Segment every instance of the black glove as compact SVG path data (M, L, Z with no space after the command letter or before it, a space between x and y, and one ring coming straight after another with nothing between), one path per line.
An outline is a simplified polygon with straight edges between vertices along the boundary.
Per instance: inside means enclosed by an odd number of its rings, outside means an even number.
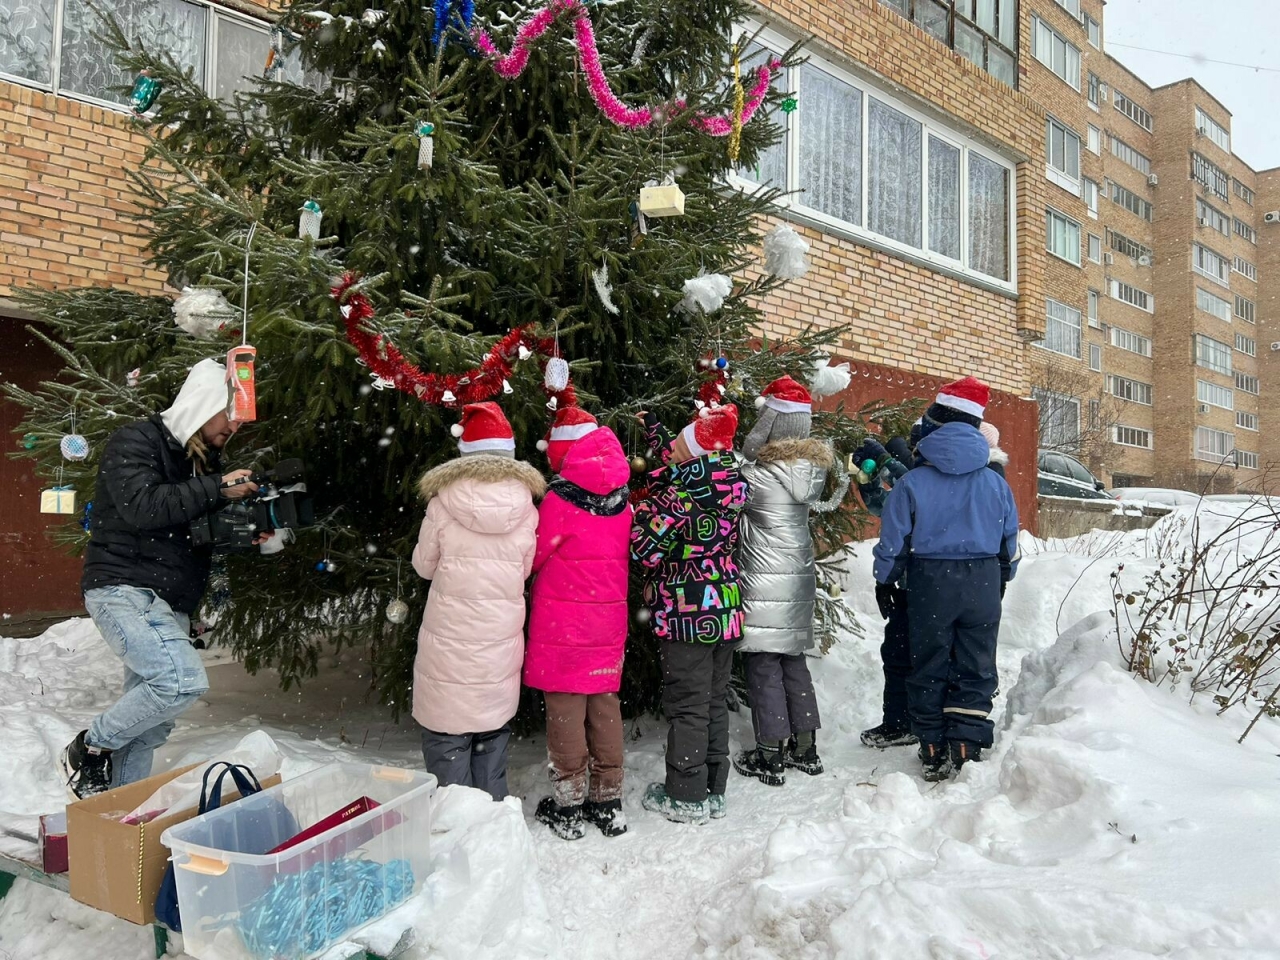
M899 601L899 592L894 585L877 583L875 590L876 601L883 619L889 619L893 614Z
M879 466L887 456L885 448L876 440L869 436L864 439L859 447L853 453L854 464L861 469L863 462L869 459L875 462Z
M894 437L886 442L885 446L889 454L891 455L905 466L909 467L913 458L907 441L901 437Z
M1000 597L1002 601L1005 597L1007 586L1008 581L1002 581L1000 585Z

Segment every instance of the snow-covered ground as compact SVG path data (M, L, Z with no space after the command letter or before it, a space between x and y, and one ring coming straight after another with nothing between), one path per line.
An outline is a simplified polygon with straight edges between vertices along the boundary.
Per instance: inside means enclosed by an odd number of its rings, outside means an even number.
M874 752L859 745L856 733L879 719L879 624L870 587L870 550L860 545L845 595L867 627L865 638L848 637L813 665L825 723L818 742L829 772L813 779L797 773L779 790L731 774L728 818L700 827L674 825L639 809L644 785L662 775L663 724L653 717L631 723L625 801L632 829L622 838L561 842L532 819L533 806L546 791L543 738L522 740L512 750L511 787L523 800L494 804L471 790L440 791L431 841L437 867L422 894L401 910L418 928L417 958L636 958L1026 960L1033 958L1280 958L1280 722L1263 721L1238 745L1247 718L1134 679L1123 670L1112 626L1109 575L1120 561L1134 578L1156 563L1190 513L1181 510L1153 529L1046 543L1026 538L1022 568L1006 599L1001 638L997 745L988 760L944 784L924 784L912 750ZM416 729L392 724L367 700L358 662L328 663L321 677L298 692L280 693L269 674L251 677L226 660L210 664L212 691L182 722L156 766L211 757L254 729L267 729L284 754L286 778L333 757L420 765ZM0 833L34 833L34 815L60 807L64 797L55 769L56 752L116 693L118 667L87 619L61 624L35 640L0 639ZM0 905L0 958L135 960L149 955L150 933L78 905L61 894L21 881ZM734 748L751 742L748 716L733 717ZM29 843L0 835L0 852L30 854Z

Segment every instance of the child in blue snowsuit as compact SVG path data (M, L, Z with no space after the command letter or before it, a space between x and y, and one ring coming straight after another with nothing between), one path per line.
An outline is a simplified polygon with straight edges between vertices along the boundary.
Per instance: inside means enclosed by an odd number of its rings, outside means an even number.
M944 387L926 413L914 468L897 481L884 506L880 541L874 549L874 574L879 585L899 583L905 588L912 667L907 684L908 708L926 780L943 780L967 760L981 760L981 750L993 744L993 727L990 717L997 685L995 656L1004 584L1016 574L1018 514L1008 483L987 467L991 449L979 430L990 388L970 376Z

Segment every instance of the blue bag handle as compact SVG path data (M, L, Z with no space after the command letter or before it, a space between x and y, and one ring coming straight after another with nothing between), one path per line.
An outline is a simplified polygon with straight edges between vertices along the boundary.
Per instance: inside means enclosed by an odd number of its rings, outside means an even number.
M202 783L202 790L198 813L203 814L220 807L222 788L225 777L230 774L241 797L246 797L263 789L253 772L245 765L232 764L226 760L212 763L205 771ZM220 767L219 772L210 790L209 776Z

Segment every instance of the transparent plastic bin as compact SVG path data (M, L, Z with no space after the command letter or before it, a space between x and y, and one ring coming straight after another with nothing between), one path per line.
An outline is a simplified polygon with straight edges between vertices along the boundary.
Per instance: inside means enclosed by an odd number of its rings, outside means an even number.
M431 801L437 778L422 771L353 763L332 763L219 809L168 828L160 839L172 852L186 954L201 960L301 960L319 955L351 932L381 917L420 890L428 874ZM363 798L379 805L279 853L266 852Z

